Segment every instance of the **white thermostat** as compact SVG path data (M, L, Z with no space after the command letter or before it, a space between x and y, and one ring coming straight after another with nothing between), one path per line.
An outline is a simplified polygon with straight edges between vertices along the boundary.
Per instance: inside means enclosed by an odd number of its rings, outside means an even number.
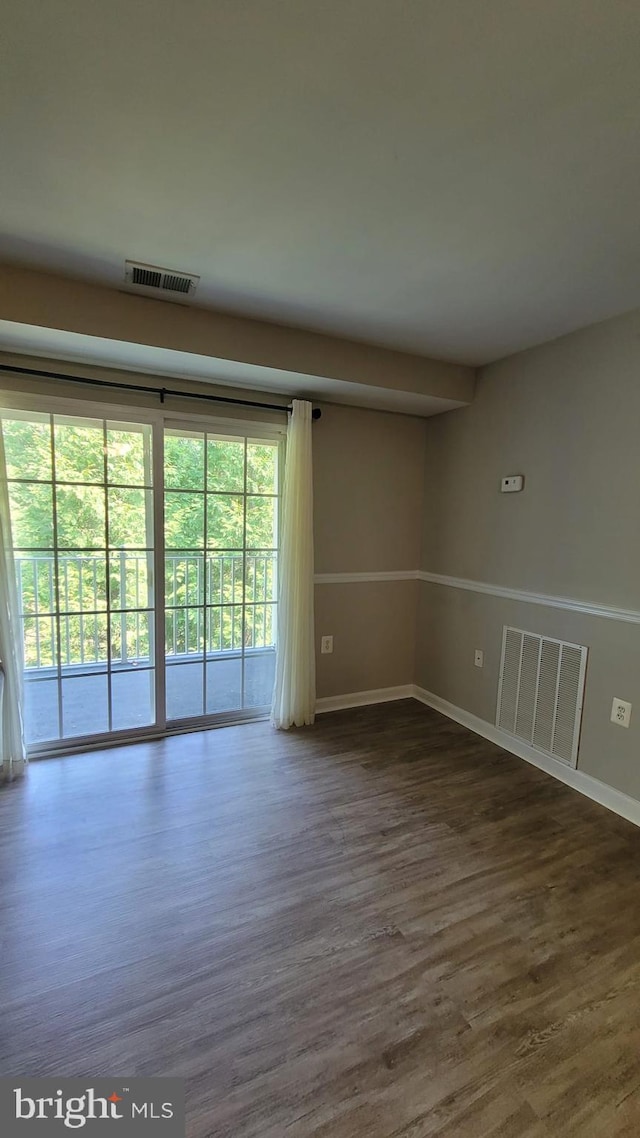
M524 476L520 475L515 475L502 478L501 483L501 492L506 493L518 492L522 490L524 485Z

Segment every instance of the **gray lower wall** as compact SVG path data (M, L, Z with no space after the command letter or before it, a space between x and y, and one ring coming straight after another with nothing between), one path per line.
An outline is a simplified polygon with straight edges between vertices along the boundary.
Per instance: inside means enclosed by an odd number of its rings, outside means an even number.
M589 646L589 651L578 769L640 800L640 755L638 751L637 718L627 730L610 722L611 701L614 695L633 702L635 715L640 715L640 626L423 582L420 586L417 646L416 681L419 686L494 724L503 626L507 625ZM484 668L474 666L474 650L478 648L484 651Z
M319 698L412 684L415 676L416 617L419 581L362 582L316 585L315 594L317 692ZM323 634L334 634L334 650L332 655L320 655L320 641Z

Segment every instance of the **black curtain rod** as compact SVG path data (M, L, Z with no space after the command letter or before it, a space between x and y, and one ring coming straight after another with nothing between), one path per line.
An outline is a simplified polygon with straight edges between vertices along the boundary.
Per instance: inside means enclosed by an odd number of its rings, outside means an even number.
M96 386L101 387L105 386L120 389L158 395L162 404L168 396L244 406L273 411L292 413L292 405L279 405L251 400L198 393L186 392L164 387L154 387L78 376L70 374L20 367L12 365L0 364L0 371ZM315 407L312 411L312 418L317 421L321 416L321 410Z

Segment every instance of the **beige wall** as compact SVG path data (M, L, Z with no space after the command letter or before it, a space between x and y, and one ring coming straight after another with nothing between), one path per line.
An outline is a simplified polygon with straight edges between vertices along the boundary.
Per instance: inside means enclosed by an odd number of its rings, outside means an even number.
M425 420L395 414L333 405L323 405L323 417L314 427L314 500L316 573L417 569L419 563L421 537L418 521L422 510L425 433Z
M473 368L262 321L229 315L190 305L174 304L110 288L0 263L0 319L19 325L58 330L133 344L137 344L312 376L319 376L396 391L464 401L473 398L475 372Z
M622 606L640 607L640 513L638 506L640 463L638 428L640 421L640 315L638 311L576 333L483 369L472 406L427 421L426 510L424 520L423 567L432 571ZM499 494L501 476L522 472L527 482L523 494Z
M418 521L422 508L425 431L424 420L393 414L324 404L322 418L314 427L314 509L316 573L373 572L415 569L419 564L420 536ZM384 581L320 584L316 585L317 683L319 697L411 684L414 676L417 581ZM334 635L334 653L319 655L320 636Z
M422 567L431 572L631 609L640 609L640 446L640 312L633 312L490 366L480 375L475 402L469 408L428 420ZM579 763L579 769L640 798L639 740L640 736L640 625L423 583L421 589L416 678L419 685L489 721L494 722L502 625L508 623L590 646ZM635 703L629 731L608 722L614 695ZM516 473L525 475L525 491L507 496L499 493L500 477ZM474 647L485 650L485 669L473 667Z

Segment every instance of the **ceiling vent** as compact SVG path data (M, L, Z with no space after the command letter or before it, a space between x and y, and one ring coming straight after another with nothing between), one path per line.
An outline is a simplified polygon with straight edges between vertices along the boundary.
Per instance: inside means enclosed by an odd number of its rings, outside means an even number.
M200 277L195 275L159 267L131 261L125 261L125 282L131 291L167 300L178 300L182 301L192 298L196 290Z

